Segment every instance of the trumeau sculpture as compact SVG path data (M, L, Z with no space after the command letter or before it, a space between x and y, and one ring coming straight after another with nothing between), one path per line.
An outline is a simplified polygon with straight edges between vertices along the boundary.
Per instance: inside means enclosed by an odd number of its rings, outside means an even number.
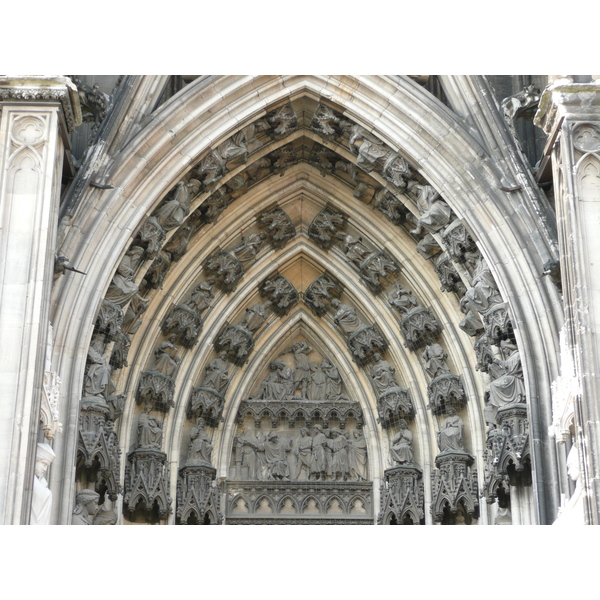
M99 494L91 490L86 489L77 493L76 498L76 504L73 513L71 523L73 525L92 525L94 517L98 511Z
M30 523L32 525L49 525L52 505L52 493L48 488L48 483L45 477L47 469L56 457L55 453L49 445L45 443L38 443L37 448L35 471L33 486Z

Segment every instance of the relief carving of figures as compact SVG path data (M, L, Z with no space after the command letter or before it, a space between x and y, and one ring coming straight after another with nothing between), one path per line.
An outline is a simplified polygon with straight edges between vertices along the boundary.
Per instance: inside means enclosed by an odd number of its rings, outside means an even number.
M337 237L337 233L345 229L347 220L344 214L336 211L330 207L326 207L317 214L311 223L308 228L308 235L323 249L328 250L336 241Z
M210 439L204 428L204 420L201 418L196 418L196 425L190 430L190 441L186 465L194 464L199 465L212 466L212 453L213 447Z
M263 462L261 457L258 452L258 445L262 442L259 431L250 432L240 429L235 439L236 449L236 462L240 468L247 472L247 479L252 481L261 479L263 468ZM246 479L239 471L237 476L241 479Z
M480 257L474 271L473 278L471 283L472 287L465 292L465 303L469 309L479 313L485 313L494 307L503 303L502 298L492 274L483 257Z
M243 263L252 260L254 260L260 249L263 242L266 237L266 233L251 233L246 237L242 237L241 243L232 250L231 252L239 262Z
M296 230L290 218L282 209L276 207L257 216L257 221L260 227L265 228L265 232L271 244L275 248L282 248L292 238L296 235Z
M506 340L501 342L500 347L505 360L501 360L493 357L492 362L497 365L502 369L503 373L500 377L491 382L489 390L490 395L489 404L497 408L501 408L509 404L525 402L525 390L522 366L519 352L517 346L509 341Z
M93 519L99 509L98 502L100 497L99 494L92 490L87 489L79 492L76 496L75 507L73 511L71 523L73 525L92 525Z
M326 387L328 379L323 369L323 365L322 363L318 365L311 365L311 381L308 392L308 400L318 400L326 398Z
M466 452L465 448L464 431L464 424L462 419L456 414L456 410L452 407L448 407L447 415L442 428L437 435L439 448L441 452L455 451Z
M105 299L123 308L137 293L140 288L135 284L134 277L135 270L139 264L143 249L138 246L133 246L125 255L121 261L105 295Z
M312 457L309 476L310 480L325 480L327 477L327 469L328 467L326 457L325 447L327 444L327 439L320 424L313 427L312 450Z
M228 371L228 365L226 361L226 352L221 352L218 356L209 363L205 369L205 375L200 385L202 388L211 389L222 395L224 394L229 384Z
M263 324L266 320L268 316L268 310L271 305L270 300L263 303L258 303L246 309L246 313L242 321L240 322L240 326L245 328L248 331L252 333L256 332Z
M478 314L469 307L471 301L467 298L463 297L460 302L461 311L466 316L459 322L459 328L472 337L478 336L485 330Z
M327 312L327 306L326 302L330 302L334 298L339 298L342 293L342 289L338 282L327 274L323 274L310 284L306 290L304 300L315 315L321 316Z
M380 189L375 196L375 208L384 214L387 219L395 225L401 225L406 219L406 214L407 210L403 203L393 194L385 188Z
M298 301L299 297L298 293L292 284L284 276L278 275L264 281L260 290L261 296L265 296L269 298L272 303L273 310L280 314L285 314L289 309L293 305Z
M398 465L413 465L413 451L412 447L413 443L413 437L412 432L409 431L407 423L404 419L400 419L399 424L400 431L394 436L389 453L390 464L392 467Z
M30 525L50 525L52 502L52 493L48 487L48 483L45 477L48 467L52 463L56 456L51 446L46 443L38 443L37 448L34 479L32 495Z
M137 448L145 448L160 449L162 444L162 439L163 433L162 426L158 418L150 414L152 408L150 404L144 406L144 412L141 413L138 419L137 435L138 437Z
M336 401L341 399L342 395L342 380L338 370L328 359L323 359L323 360L320 366L321 371L325 374L326 378L325 387L325 399L331 401Z
M173 191L168 195L166 200L158 210L154 214L155 218L163 229L167 231L173 229L182 225L190 210L190 203L193 198L198 192L200 188L200 182L195 179L190 179L189 183L184 181L178 182Z
M451 209L446 202L441 199L437 191L431 185L422 185L415 182L411 182L408 187L415 197L417 205L420 215L417 221L417 226L411 233L418 235L424 230L430 233L435 233L446 227L452 219L452 213Z
M283 401L289 398L293 397L295 388L293 377L292 369L281 360L277 360L269 364L270 372L262 382L260 391L256 398L260 399L269 400Z
M348 475L349 479L354 480L363 481L367 480L368 459L367 454L367 448L366 439L360 430L354 430L353 432L345 431L345 435L348 441L347 449L348 455Z
M264 442L259 442L256 446L257 451L264 452L264 457L267 479L270 480L289 480L290 472L287 453L291 451L291 443L282 441L276 432L270 432Z
M446 362L447 355L439 344L435 343L426 347L425 351L422 354L422 358L426 361L425 370L432 379L446 375L450 375L450 370Z
M347 453L348 440L339 429L333 428L328 431L330 437L326 439L326 445L332 451L330 463L327 470L331 473L333 479L337 481L347 480L349 468L348 461L348 451Z
M305 427L300 429L300 437L295 442L293 446L293 453L296 458L296 480L309 480L310 470L312 459L312 438L310 437L308 428Z
M296 368L293 373L293 379L294 391L299 388L301 397L308 398L308 392L311 381L311 365L309 364L307 355L312 349L305 341L293 343L292 348L285 353L293 353L296 366Z

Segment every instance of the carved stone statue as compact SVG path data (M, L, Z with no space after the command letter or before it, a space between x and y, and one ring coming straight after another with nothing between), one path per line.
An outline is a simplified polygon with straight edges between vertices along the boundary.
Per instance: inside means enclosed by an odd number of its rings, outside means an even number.
M389 192L386 188L382 188L375 196L375 208L384 214L388 220L396 225L400 225L405 221L407 209L398 197Z
M154 371L162 374L168 377L172 378L178 369L179 363L176 357L177 351L176 347L170 342L165 341L160 344L155 352L155 362Z
M125 312L123 323L123 331L132 335L137 332L142 323L142 316L145 311L150 300L145 298L138 294L135 294L131 299L131 301Z
M209 437L204 428L204 421L201 417L196 420L196 425L190 430L190 443L186 465L193 464L201 464L207 466L212 466L211 460L213 447Z
M388 302L402 314L406 314L413 309L419 307L419 304L413 296L411 291L405 288L402 284L395 283L388 295Z
M224 393L229 383L228 374L228 365L226 361L226 352L221 352L218 356L209 363L205 369L205 375L200 385L202 387L214 390L220 394Z
M287 458L287 454L291 449L290 443L282 441L276 432L272 432L267 435L266 441L257 444L257 450L264 451L264 456L267 473L268 480L289 480L290 472Z
M200 182L195 179L191 179L188 183L181 181L176 185L174 191L164 204L156 211L155 216L157 220L163 229L168 230L178 227L183 223L190 211L190 203L192 199L197 193L200 188Z
M355 264L360 269L362 262L372 253L362 241L362 237L357 237L350 235L346 235L344 238L344 252L349 261Z
M307 428L300 428L300 437L296 441L293 447L293 452L296 458L296 471L295 480L308 480L310 472L310 468L312 460L312 439Z
M311 365L309 364L307 355L312 349L305 341L294 343L288 352L293 353L296 365L293 375L294 391L299 388L301 397L307 398L309 386L311 382Z
M270 364L270 372L262 382L260 391L257 398L261 399L282 401L293 396L295 387L293 381L291 368L285 364L282 360L276 360Z
M393 273L397 271L397 267L388 255L381 251L372 251L362 242L362 238L349 235L344 236L344 252L349 261L353 263L358 269L362 277L373 291L378 292L382 284L380 278L386 278L389 273Z
M319 316L323 315L327 310L326 302L331 302L332 298L341 296L342 291L341 287L332 278L325 274L323 274L310 284L306 290L305 295L305 301L312 311Z
M327 447L332 451L330 464L328 466L334 480L338 481L347 480L349 468L348 461L348 454L347 450L348 442L347 438L343 435L339 429L334 428L329 431L331 437L325 440Z
M330 207L326 207L315 216L308 228L308 234L322 249L329 249L335 243L337 233L346 228L346 218L344 214L336 211Z
M475 268L472 280L472 287L464 294L465 302L469 309L479 313L484 313L499 304L503 302L497 286L492 274L483 257L480 257L478 262Z
M248 470L248 480L257 480L261 478L262 462L258 452L258 445L261 441L259 432L255 431L253 436L251 432L240 429L236 437L237 453L240 466Z
M450 370L445 360L447 355L439 344L435 343L426 347L425 351L422 353L422 357L426 362L425 368L430 377L434 379L441 376L450 374Z
M325 448L327 443L327 439L320 424L313 427L312 450L312 458L310 468L310 473L309 478L312 480L325 480L327 476L327 464Z
M252 233L246 237L242 237L242 242L230 252L242 263L255 259L266 236L264 233Z
M86 396L95 396L101 402L106 400L107 390L110 381L110 377L112 370L108 362L110 358L103 354L104 348L103 337L95 334L88 349L88 361L89 365L84 380L84 389Z
M209 258L206 263L205 268L213 277L217 285L225 291L229 291L233 290L243 275L244 271L243 265L236 257L229 253L224 251L218 251Z
M46 443L38 443L37 448L35 471L33 486L30 523L32 525L49 525L50 521L52 504L52 493L48 488L48 483L45 477L48 468L55 458L55 454L51 447Z
M448 407L447 415L442 428L437 434L439 447L441 452L454 451L460 451L465 452L464 439L464 424L462 419L456 414L456 410L452 407Z
M424 229L431 234L439 231L448 225L452 219L452 212L447 203L442 200L436 190L431 185L422 185L415 182L411 182L408 187L415 194L417 206L420 216L417 221L417 227L411 233L418 235Z
M368 463L367 456L367 448L366 439L360 430L355 430L352 432L346 432L345 434L348 440L347 450L348 454L348 475L349 479L354 480L363 481L367 479L367 467Z
M399 424L400 430L393 438L389 454L390 462L391 466L400 465L413 465L413 452L412 448L413 440L413 435L408 429L407 423L404 419L400 419Z
M246 309L246 313L243 319L240 323L240 326L252 333L256 332L266 320L268 316L268 309L271 305L270 300L263 303L258 303Z
M308 392L308 400L318 400L326 398L326 387L328 379L323 369L323 365L322 363L318 365L311 365L311 381Z
M189 300L184 304L199 314L209 308L211 302L214 298L214 294L212 293L213 281L212 279L208 279L196 286L192 292Z
M399 387L394 375L395 370L388 361L383 360L379 353L375 353L374 358L376 362L370 369L370 374L371 380L378 394L381 395L390 390Z
M74 525L91 525L94 517L98 511L98 506L99 494L92 490L85 489L79 492L76 496L76 505L73 512L71 524Z
M337 368L331 363L329 359L324 358L320 366L321 371L325 374L326 378L325 387L325 399L332 401L336 401L340 399L342 395L342 379Z
M508 404L525 402L525 390L522 367L520 356L517 346L509 341L502 341L500 345L503 354L507 360L502 360L495 358L491 359L493 363L500 366L505 373L490 383L490 396L489 403L493 406L499 408Z
M121 261L106 293L105 299L121 307L125 306L137 293L139 288L135 283L134 278L135 268L136 268L143 249L138 246L135 246L127 252Z
M144 409L144 412L139 415L137 431L138 437L137 448L147 448L160 449L162 444L162 439L163 433L162 426L158 418L150 414L151 410L151 405L147 404Z
M336 298L331 300L331 304L336 310L334 317L334 322L343 330L346 335L350 334L365 326L365 324L357 317L356 310L351 305L343 304Z

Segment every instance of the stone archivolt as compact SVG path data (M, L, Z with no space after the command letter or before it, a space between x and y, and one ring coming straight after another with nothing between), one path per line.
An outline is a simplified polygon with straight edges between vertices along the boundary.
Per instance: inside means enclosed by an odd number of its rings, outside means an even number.
M111 291L103 303L97 321L97 331L115 343L110 363L115 369L127 367L127 342L139 327L146 304L166 280L174 262L180 259L205 227L213 226L234 200L275 174L281 175L294 164L304 161L317 165L323 175L349 186L359 203L368 203L386 218L386 226L405 230L416 221L417 252L431 261L445 291L453 291L464 299L467 317L475 315L463 328L478 335L483 331L495 345L512 337L511 318L471 234L435 190L421 179L402 156L371 133L323 103L307 114L296 110L292 102L269 112L266 118L242 129L210 151L177 183L139 230L130 250L135 252L127 273L116 272ZM400 271L394 255L378 247L376 239L364 239L357 234L355 218L329 204L300 229L282 208L273 206L256 214L256 231L251 227L237 241L213 250L204 262L202 285L213 287L199 304L193 297L172 307L162 326L171 343L191 349L201 336L205 312L225 294L233 294L249 268L267 254L266 247L281 251L301 230L323 251L335 251L358 273L372 295L387 295L392 308L400 315L399 329L410 352L434 346L442 331L431 309L405 299L413 294L396 281ZM391 343L373 322L363 321L355 306L340 302L344 290L335 276L326 272L299 292L285 276L277 273L263 280L259 292L268 301L247 307L251 313L233 324L227 323L213 340L216 351L233 367L242 367L254 348L256 336L270 311L281 319L300 298L319 318L330 312L338 331L345 337L349 352L374 385L381 427L393 427L401 418L413 419L415 410L409 392L398 384L380 390L374 379L383 377L374 371ZM258 423L267 415L275 428L284 420L293 428L299 419L312 426L337 422L341 431L349 419L362 426L363 415L359 405L339 396L311 397L309 390L322 384L311 380L302 394L302 378L292 382L299 385L288 398L280 380L269 381L258 397L245 399L238 411ZM180 358L158 359L156 366L142 373L136 398L166 413L176 396L174 380ZM225 403L225 393L232 373L221 369L224 385L200 383L191 393L188 418L203 416L217 428ZM447 371L433 373L428 389L431 411L439 415L452 405L460 409L466 401L461 378ZM136 476L128 466L128 498L134 492ZM168 513L166 496L162 497L158 511L163 519ZM328 146L314 142L314 135L321 136ZM131 464L146 464L132 455ZM483 326L470 324L479 317ZM166 464L155 456L153 464ZM339 154L338 143L347 153ZM348 150L356 158L347 160ZM405 519L402 510L395 518Z

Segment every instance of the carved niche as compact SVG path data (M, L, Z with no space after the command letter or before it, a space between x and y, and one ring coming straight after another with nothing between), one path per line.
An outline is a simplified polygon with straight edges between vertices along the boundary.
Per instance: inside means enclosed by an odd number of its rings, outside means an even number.
M316 215L309 226L307 231L310 238L321 248L328 251L337 241L337 234L346 228L347 218L343 213L337 211L331 207L327 206Z
M296 230L290 218L285 211L278 207L260 213L257 217L257 221L260 228L264 230L272 246L277 249L284 247L290 239L296 236Z

